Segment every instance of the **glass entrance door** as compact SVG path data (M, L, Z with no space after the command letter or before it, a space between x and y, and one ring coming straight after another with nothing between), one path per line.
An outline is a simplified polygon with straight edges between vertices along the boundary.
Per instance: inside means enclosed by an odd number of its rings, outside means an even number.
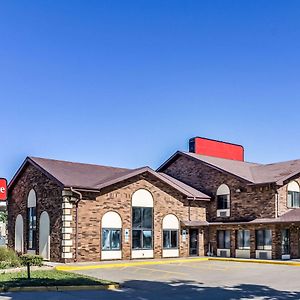
M189 232L189 252L190 256L197 256L198 254L198 235L198 229L190 229Z

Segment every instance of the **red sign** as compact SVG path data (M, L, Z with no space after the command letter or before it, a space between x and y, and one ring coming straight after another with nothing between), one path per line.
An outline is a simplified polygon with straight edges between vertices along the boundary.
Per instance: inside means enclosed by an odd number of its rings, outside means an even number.
M7 197L7 180L3 178L0 178L0 201L6 201Z

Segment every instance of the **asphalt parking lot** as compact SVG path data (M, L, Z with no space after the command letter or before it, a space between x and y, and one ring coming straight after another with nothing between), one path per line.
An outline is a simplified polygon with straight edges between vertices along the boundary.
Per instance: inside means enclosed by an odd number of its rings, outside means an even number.
M67 292L45 293L40 293L38 298L31 293L18 293L2 295L1 300L5 300L34 299L62 299L66 300L73 299L137 299L141 300L152 299L225 299L300 299L300 266L271 265L248 263L213 261L178 261L178 262L167 264L138 265L107 268L98 268L87 270L79 270L75 272L99 278L120 282L123 287L120 291Z

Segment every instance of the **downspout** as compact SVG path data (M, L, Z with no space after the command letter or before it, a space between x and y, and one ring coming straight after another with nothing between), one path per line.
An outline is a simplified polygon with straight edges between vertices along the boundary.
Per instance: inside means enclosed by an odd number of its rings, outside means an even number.
M79 203L82 199L82 194L78 191L77 191L72 187L70 187L70 190L74 193L78 195L79 195L79 199L75 202L75 256L74 261L77 262L78 256L78 207Z

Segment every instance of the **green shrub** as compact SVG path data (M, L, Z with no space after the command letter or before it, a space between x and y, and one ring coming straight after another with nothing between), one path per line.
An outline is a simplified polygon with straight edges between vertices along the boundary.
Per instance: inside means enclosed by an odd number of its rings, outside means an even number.
M25 266L29 263L30 266L42 266L43 264L43 257L42 257L38 255L29 254L25 254L20 256L21 263L24 267Z
M20 265L20 260L16 253L12 250L3 246L1 246L0 249L0 269L3 269L11 267L19 267Z

